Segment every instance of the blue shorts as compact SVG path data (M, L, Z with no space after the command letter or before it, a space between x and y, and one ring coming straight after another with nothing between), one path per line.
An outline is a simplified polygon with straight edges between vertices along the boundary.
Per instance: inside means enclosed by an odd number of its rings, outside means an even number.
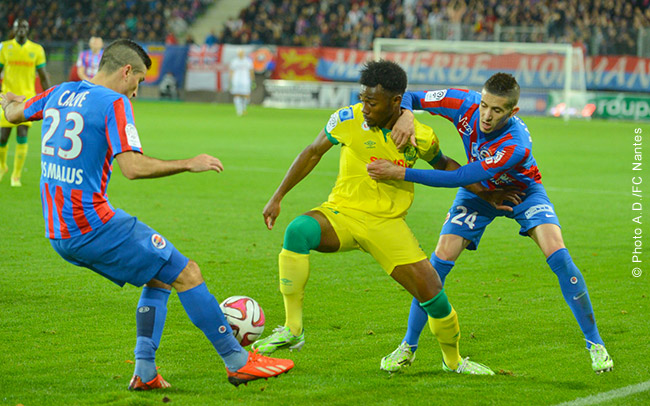
M113 217L104 225L84 235L67 239L51 239L50 243L58 254L67 261L75 265L89 268L122 287L126 282L136 286L141 286L155 278L163 283L172 284L190 260L184 256L167 240L154 230L118 208Z
M513 212L497 210L489 203L464 188L460 188L444 222L440 235L451 234L460 236L470 241L467 249L476 250L487 226L498 216L504 216L516 220L521 227L519 233L523 236L528 236L528 231L542 224L553 224L560 225L553 206L548 197L544 188L540 183L527 189L522 203L513 207Z

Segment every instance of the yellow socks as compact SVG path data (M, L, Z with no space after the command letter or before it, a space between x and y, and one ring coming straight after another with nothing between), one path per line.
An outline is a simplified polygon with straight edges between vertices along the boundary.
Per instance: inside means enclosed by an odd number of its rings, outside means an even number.
M436 337L440 345L442 351L445 364L450 368L454 370L458 368L458 364L461 359L459 348L460 330L457 315L452 306L450 314L444 318L436 319L429 317L429 327Z
M8 145L4 145L6 146L0 146L0 180L1 180L4 174L8 171L7 162Z
M285 326L289 328L292 334L297 336L301 334L303 329L302 317L303 313L303 309L304 289L309 276L309 254L300 254L284 249L279 253L279 266L280 288L284 301L286 318L285 321Z
M25 162L27 154L28 148L28 144L17 144L15 150L14 164L14 168L12 174L12 179L20 179Z

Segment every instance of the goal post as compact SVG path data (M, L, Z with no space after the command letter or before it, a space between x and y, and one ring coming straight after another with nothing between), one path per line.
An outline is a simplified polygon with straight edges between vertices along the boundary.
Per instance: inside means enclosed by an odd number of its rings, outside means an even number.
M505 72L512 74L520 85L522 92L535 92L547 95L552 104L547 109L547 113L568 117L580 117L587 102L585 64L582 49L568 44L553 44L501 42L422 40L376 38L373 43L373 58L391 60L397 62L406 70L410 86L421 88L459 87L480 90L485 81L494 73Z

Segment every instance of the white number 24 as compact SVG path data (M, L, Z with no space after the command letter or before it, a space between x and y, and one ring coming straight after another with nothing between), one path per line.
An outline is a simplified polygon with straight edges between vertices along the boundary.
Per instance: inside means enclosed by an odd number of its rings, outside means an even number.
M72 121L74 126L70 129L66 129L63 135L71 141L71 145L70 149L66 150L59 147L57 153L60 158L70 160L77 158L82 151L83 143L79 135L84 128L84 121L82 116L79 112L72 111L67 114L65 120L65 125L67 128L67 123ZM41 153L45 155L54 156L54 148L46 144L57 130L61 121L59 110L53 109L46 109L44 116L44 120L48 118L52 119L49 128L42 138Z
M475 223L478 212L476 211L467 215L468 211L466 207L462 206L458 206L455 208L461 212L451 218L451 222L458 225L463 226L463 217L465 217L464 222L471 230L475 227Z

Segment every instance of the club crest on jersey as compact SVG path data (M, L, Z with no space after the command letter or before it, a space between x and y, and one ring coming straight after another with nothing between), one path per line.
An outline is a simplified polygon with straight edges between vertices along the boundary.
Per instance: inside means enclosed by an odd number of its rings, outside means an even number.
M425 95L425 102L434 102L442 100L445 97L447 90L445 89L446 90L428 91Z
M166 247L166 242L162 236L158 234L154 234L153 236L152 234L151 241L153 246L158 249L162 249Z
M485 159L491 156L490 151L485 149L484 149L480 151L479 154L480 159Z
M369 125L364 121L362 125L362 129L365 131L369 131L370 129Z
M404 156L407 161L413 161L416 159L417 155L417 151L415 147L411 145L410 145L405 148L404 152Z

